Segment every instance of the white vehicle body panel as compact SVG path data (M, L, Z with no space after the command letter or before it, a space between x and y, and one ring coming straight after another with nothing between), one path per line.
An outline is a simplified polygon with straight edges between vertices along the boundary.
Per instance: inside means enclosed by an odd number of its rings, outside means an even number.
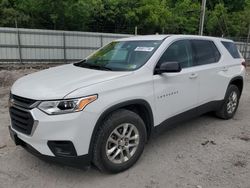
M70 65L65 65L52 68L30 74L19 79L15 82L12 88L12 92L19 96L24 96L28 98L39 100L56 99L61 99L70 92L77 89L87 87L98 83L116 79L117 78L131 74L131 72L116 72L98 71L90 69L82 69L73 65L74 64L68 64Z

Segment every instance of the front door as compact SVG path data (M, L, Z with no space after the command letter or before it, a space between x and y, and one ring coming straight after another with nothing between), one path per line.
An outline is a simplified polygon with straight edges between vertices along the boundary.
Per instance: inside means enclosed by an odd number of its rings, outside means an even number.
M197 73L193 69L193 57L191 45L189 40L180 40L172 43L166 50L158 62L156 68L163 62L179 62L182 67L182 71L178 73L168 73L158 74L153 76L156 108L158 124L171 117L196 107L198 99L198 92L199 78Z

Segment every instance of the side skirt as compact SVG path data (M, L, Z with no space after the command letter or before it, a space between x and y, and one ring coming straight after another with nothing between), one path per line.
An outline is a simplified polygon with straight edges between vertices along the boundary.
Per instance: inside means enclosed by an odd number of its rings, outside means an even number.
M182 113L169 118L170 119L167 119L158 125L154 127L154 135L156 132L156 134L161 132L165 130L173 127L179 123L186 121L199 116L208 112L217 111L222 106L223 102L223 100L219 100L221 101L215 101L209 102L200 106L194 108Z

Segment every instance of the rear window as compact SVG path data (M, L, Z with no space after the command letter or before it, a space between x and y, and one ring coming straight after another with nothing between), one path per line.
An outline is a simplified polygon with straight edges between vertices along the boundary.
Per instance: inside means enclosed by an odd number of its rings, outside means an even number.
M196 65L202 65L214 63L219 61L221 55L217 48L213 42L208 40L192 40L192 46L194 50L195 54L195 57Z
M226 48L233 58L241 58L241 56L236 46L233 42L230 42L222 41L222 43L224 46Z

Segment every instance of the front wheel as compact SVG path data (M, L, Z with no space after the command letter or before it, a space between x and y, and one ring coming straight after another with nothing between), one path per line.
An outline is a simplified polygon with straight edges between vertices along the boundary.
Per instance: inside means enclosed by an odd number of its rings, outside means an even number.
M105 120L103 124L100 128L96 136L96 141L94 147L94 155L93 162L100 170L115 173L123 171L131 167L139 158L143 151L146 139L146 130L145 125L143 121L140 116L133 112L128 110L123 109L114 112L108 116Z
M221 107L216 113L217 116L223 119L231 119L234 115L238 107L239 103L240 96L240 92L237 86L233 85L229 85L229 86L226 93L225 98Z

